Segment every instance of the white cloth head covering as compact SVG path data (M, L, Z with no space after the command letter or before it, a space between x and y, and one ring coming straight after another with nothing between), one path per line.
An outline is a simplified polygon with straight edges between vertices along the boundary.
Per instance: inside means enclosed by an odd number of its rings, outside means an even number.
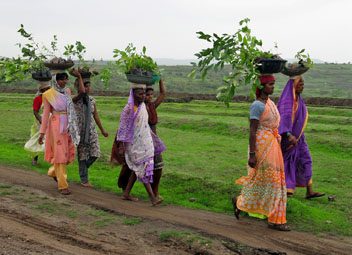
M51 81L38 81L38 88L37 92L35 96L42 95L42 94L41 90L45 88L49 88L51 87L50 82Z
M50 81L38 81L38 90L41 90L45 88L49 88L50 86Z

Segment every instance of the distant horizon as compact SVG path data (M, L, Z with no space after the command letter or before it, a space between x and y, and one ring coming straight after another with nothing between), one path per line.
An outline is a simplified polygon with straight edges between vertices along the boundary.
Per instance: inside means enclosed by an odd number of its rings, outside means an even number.
M197 59L187 59L169 58L154 58L153 60L159 65L170 65L168 64L163 64L166 62L183 63L187 64L188 62L189 66L191 62L197 62ZM316 64L326 64L324 63L333 64L352 64L350 63L345 63L341 62L341 63L334 62L330 62L319 59L312 59L313 63ZM117 61L113 59L105 59L99 58L101 59L94 59L96 61L104 61L108 62L113 61ZM292 58L283 58L286 60L291 63L293 62L297 62L297 60ZM86 61L93 61L93 59L87 59ZM73 60L76 61L78 60Z
M197 59L185 59L179 58L181 59L175 58L170 58L172 57L168 58L153 58L154 61L159 65L175 66L178 65L191 65L191 62L197 62ZM313 63L316 64L352 64L352 60L351 62L330 62L319 59L312 59ZM117 61L114 59L106 59L100 58L98 59L93 58L89 59L85 59L85 61L92 62L93 60L97 62L108 62ZM292 58L282 58L288 61L289 63L296 62L297 62L297 60ZM73 59L74 63L79 61L77 59ZM0 56L0 58L4 58L2 57L9 58L5 56L4 56ZM224 64L227 65L229 64Z

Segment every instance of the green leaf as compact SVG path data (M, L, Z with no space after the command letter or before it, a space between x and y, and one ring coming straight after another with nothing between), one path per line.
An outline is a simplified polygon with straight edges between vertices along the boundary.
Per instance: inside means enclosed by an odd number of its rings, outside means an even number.
M256 82L258 74L257 68L255 62L256 58L265 56L272 57L273 53L261 51L262 41L251 34L251 30L248 26L250 19L246 18L239 22L240 27L233 35L225 33L221 35L212 32L212 36L201 31L197 32L198 39L205 40L212 42L212 46L201 50L194 55L198 58L198 63L194 65L191 75L194 78L198 72L203 79L208 75L208 71L211 70L217 71L227 65L231 66L231 71L223 77L223 81L226 86L225 87L221 87L217 95L218 100L224 101L228 105L235 93L238 86L247 85L252 85Z
M197 71L198 70L194 69L186 76L189 78L194 78L197 72Z
M241 34L239 32L238 37L239 42L242 42L243 38Z

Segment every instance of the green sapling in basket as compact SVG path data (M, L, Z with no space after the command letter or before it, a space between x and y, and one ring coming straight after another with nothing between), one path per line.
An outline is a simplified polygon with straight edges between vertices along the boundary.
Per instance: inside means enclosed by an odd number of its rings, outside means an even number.
M156 62L150 57L146 55L146 47L143 47L142 52L138 53L132 43L131 43L123 50L114 49L114 58L116 58L116 64L120 70L121 70L126 74L127 80L133 83L151 85L160 80L160 72Z

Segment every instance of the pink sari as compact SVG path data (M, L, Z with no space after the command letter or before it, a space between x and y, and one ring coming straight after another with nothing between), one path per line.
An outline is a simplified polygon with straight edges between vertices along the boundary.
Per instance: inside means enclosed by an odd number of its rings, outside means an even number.
M75 158L75 147L69 132L68 127L67 104L65 95L58 92L53 88L51 88L43 94L43 100L44 108L42 120L42 124L40 129L40 133L45 133L45 160L52 164L67 164L73 162ZM66 93L70 93L69 91Z
M267 215L269 223L282 224L286 224L286 210L287 194L285 181L284 164L280 144L281 137L278 133L278 129L280 121L280 116L276 106L269 98L265 105L265 109L259 120L259 126L256 135L256 149L257 165L253 168L248 168L248 175L242 177L235 181L238 184L243 186L240 196L237 199L237 207L241 210L249 213Z

